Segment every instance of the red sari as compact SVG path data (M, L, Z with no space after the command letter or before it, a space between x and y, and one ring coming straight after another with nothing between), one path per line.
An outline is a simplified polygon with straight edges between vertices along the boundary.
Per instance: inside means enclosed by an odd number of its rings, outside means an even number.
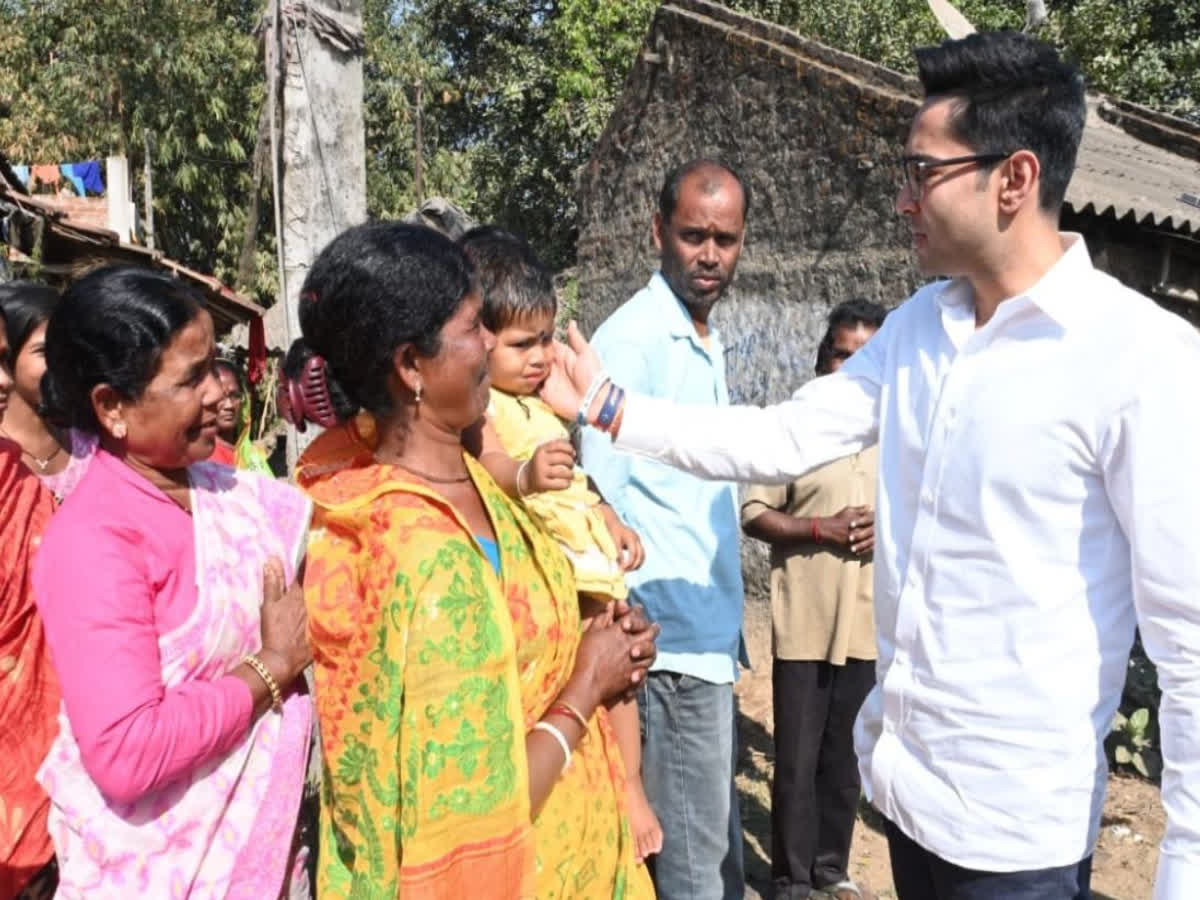
M0 723L0 844L0 900L11 898L52 858L53 849L46 825L50 802L34 777L57 733L59 686L51 664L40 619L36 615L32 587L33 558L54 508L52 495L21 462L19 447L8 441L0 440Z

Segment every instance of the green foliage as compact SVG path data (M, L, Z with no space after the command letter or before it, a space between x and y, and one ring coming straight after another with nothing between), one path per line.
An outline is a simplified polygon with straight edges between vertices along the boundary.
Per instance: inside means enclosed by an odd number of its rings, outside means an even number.
M252 32L259 13L257 0L146 0L139 2L52 0L31 4L14 0L0 0L0 49L4 58L3 95L9 103L0 119L0 147L14 162L51 163L126 154L140 208L144 132L151 134L156 245L184 262L232 281L244 230L258 113L263 97L263 74Z
M607 0L423 0L412 5L408 21L427 36L421 43L434 58L446 61L446 75L459 91L444 109L445 133L457 149L472 153L466 187L472 197L454 197L479 219L496 222L529 237L549 263L559 267L573 259L576 233L575 181L612 109L657 5L651 0L612 3Z
M364 105L369 213L378 217L400 216L434 193L448 196L481 221L493 221L525 235L556 268L572 263L577 232L576 180L607 120L658 6L650 0L364 0ZM251 160L264 93L262 65L254 33L264 0L0 0L0 149L18 163L58 162L127 154L137 196L141 191L144 131L152 134L157 244L175 258L233 281L252 189ZM1200 66L1200 4L1158 0L1052 0L1042 35L1079 61L1094 88L1200 121L1200 100L1190 81ZM732 7L785 25L821 41L902 71L912 71L912 48L943 39L925 0L874 0L837 4L809 0L725 0ZM269 181L262 190L251 292L266 303L275 289ZM959 0L960 11L979 28L1021 27L1025 11L1021 0ZM415 184L418 158L422 168L422 191Z
M1128 717L1119 712L1115 714L1108 743L1113 762L1120 767L1130 767L1146 778L1156 778L1161 772L1161 757L1154 748L1150 709L1143 707L1131 713Z

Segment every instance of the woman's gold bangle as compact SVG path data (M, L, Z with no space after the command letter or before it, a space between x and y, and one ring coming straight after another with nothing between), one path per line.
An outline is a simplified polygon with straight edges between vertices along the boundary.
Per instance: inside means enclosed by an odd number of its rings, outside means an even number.
M264 682L269 692L271 699L271 710L280 711L282 704L282 695L279 685L263 662L256 655L248 655L243 658L243 662L250 666Z

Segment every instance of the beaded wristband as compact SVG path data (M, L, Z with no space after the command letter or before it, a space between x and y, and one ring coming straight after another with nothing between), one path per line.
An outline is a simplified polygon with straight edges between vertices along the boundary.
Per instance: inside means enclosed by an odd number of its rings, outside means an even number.
M568 742L562 731L552 724L544 721L539 721L533 725L533 730L538 731L542 731L551 735L558 743L564 755L564 762L560 775L565 774L571 760L571 750Z
M268 689L271 699L271 710L279 711L282 704L282 695L278 684L265 665L257 656L248 655L243 658L243 662L250 666L263 681Z
M819 518L813 517L810 521L811 526L812 538L813 543L819 544L821 541L819 526Z
M624 390L614 384L610 384L609 391L596 420L596 428L606 432L611 426L625 394Z
M588 413L595 398L604 385L609 380L607 375L602 372L595 376L583 398L580 408L577 414L576 421L581 427L588 425Z

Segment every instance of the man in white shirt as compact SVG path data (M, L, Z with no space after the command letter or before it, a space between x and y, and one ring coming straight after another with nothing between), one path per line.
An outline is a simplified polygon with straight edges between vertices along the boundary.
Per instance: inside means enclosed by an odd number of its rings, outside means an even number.
M1102 743L1118 704L1135 624L1159 672L1163 802L1169 815L1156 884L1155 900L1189 900L1200 893L1200 477L1193 458L1200 443L1200 339L1189 325L1094 268L1081 237L1057 232L1058 213L1074 164L1085 115L1083 80L1052 48L1021 33L979 34L916 52L926 99L910 127L896 207L911 223L914 251L924 273L950 277L919 289L837 373L810 382L777 407L688 410L654 398L629 395L609 429L617 446L710 478L780 483L878 442L880 473L874 537L879 680L856 723L855 742L866 795L886 818L894 875L901 900L1085 899L1108 773ZM600 364L574 328L546 397L562 410L576 405Z

